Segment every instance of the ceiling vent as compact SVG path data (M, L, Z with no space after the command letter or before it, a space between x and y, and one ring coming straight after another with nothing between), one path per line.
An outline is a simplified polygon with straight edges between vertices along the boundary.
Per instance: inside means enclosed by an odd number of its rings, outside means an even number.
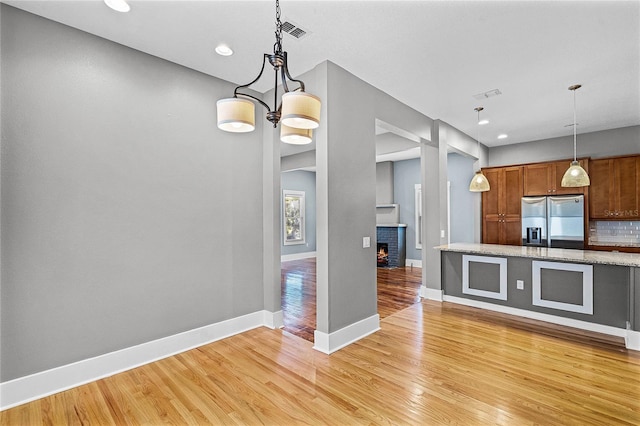
M282 31L288 34L297 39L301 39L310 33L299 26L295 23L289 20L285 20L282 24Z
M498 89L494 89L483 93L473 95L473 97L478 100L481 100L500 95L503 93Z

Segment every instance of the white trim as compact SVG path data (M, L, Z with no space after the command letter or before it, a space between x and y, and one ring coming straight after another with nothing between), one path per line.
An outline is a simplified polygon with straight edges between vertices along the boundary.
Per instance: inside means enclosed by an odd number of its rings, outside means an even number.
M271 314L264 311L258 311L253 313L212 324L141 344L58 367L8 381L0 384L0 411L91 382L177 354L227 337L265 325L265 318ZM275 324L278 313L273 313L272 324Z
M313 348L326 354L330 354L340 349L377 331L380 330L380 318L378 314L369 317L329 334L315 330L314 333L314 344Z
M414 221L415 243L415 248L422 250L422 237L421 233L423 220L422 209L422 184L414 184Z
M306 244L306 226L305 219L306 221L305 202L305 191L300 191L283 189L282 194L282 217L283 245L285 246ZM289 198L298 198L300 205L299 217L300 219L300 227L301 239L287 240L286 205L287 207L286 199Z
M625 338L625 344L626 348L631 350L640 351L640 331L636 331L627 329L626 332L627 332Z
M561 310L593 315L593 265L565 263L542 261L534 261L532 263L532 305ZM547 269L563 271L578 272L582 273L583 282L582 285L582 304L575 304L544 299L542 299L541 292L541 269Z
M283 314L282 310L275 312L265 311L263 311L263 325L269 328L273 329L284 328Z
M289 261L298 260L317 257L317 253L316 251L312 251L310 252L306 252L290 254L281 256L281 262Z
M548 322L551 323L575 328L624 338L626 348L632 350L640 350L640 332L626 329L579 320L557 316L516 308L453 296L445 295L443 301L499 312L521 317Z
M406 259L405 264L406 267L410 267L412 266L422 268L422 260L412 259Z
M442 302L444 294L443 290L439 289L435 289L424 287L426 286L422 286L420 287L420 291L419 293L420 297L430 300L433 300Z
M483 256L463 255L462 262L462 293L488 298L507 300L507 259L503 258ZM499 265L499 292L478 289L470 287L469 278L469 262L495 264Z

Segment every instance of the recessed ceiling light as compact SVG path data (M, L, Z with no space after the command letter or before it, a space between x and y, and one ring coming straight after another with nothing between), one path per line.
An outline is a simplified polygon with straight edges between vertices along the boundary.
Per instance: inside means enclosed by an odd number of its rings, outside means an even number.
M230 56L233 54L233 50L229 47L227 45L221 44L215 48L216 53L222 56Z
M112 9L119 12L129 12L130 10L130 6L127 2L126 0L104 0L104 3Z
M489 123L489 120L485 119L481 120L477 123L480 125L485 125Z
M501 139L505 139L509 136L506 134L501 134L496 138Z

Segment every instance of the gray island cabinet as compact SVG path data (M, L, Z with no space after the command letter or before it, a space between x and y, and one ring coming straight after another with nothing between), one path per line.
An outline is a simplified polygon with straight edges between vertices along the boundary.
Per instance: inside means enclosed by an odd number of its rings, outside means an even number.
M626 348L640 351L640 254L581 250L484 244L456 243L437 247L441 252L442 280L442 300L511 314L624 338Z

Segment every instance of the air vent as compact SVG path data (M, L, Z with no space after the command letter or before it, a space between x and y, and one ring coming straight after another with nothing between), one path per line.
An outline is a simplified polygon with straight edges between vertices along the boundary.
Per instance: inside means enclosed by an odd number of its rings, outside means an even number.
M497 96L502 94L500 90L498 89L495 89L482 93L474 95L473 96L475 99L480 100L486 99L492 97Z
M300 39L309 34L309 32L303 29L298 25L291 21L287 20L282 23L282 31L288 34L297 39Z

